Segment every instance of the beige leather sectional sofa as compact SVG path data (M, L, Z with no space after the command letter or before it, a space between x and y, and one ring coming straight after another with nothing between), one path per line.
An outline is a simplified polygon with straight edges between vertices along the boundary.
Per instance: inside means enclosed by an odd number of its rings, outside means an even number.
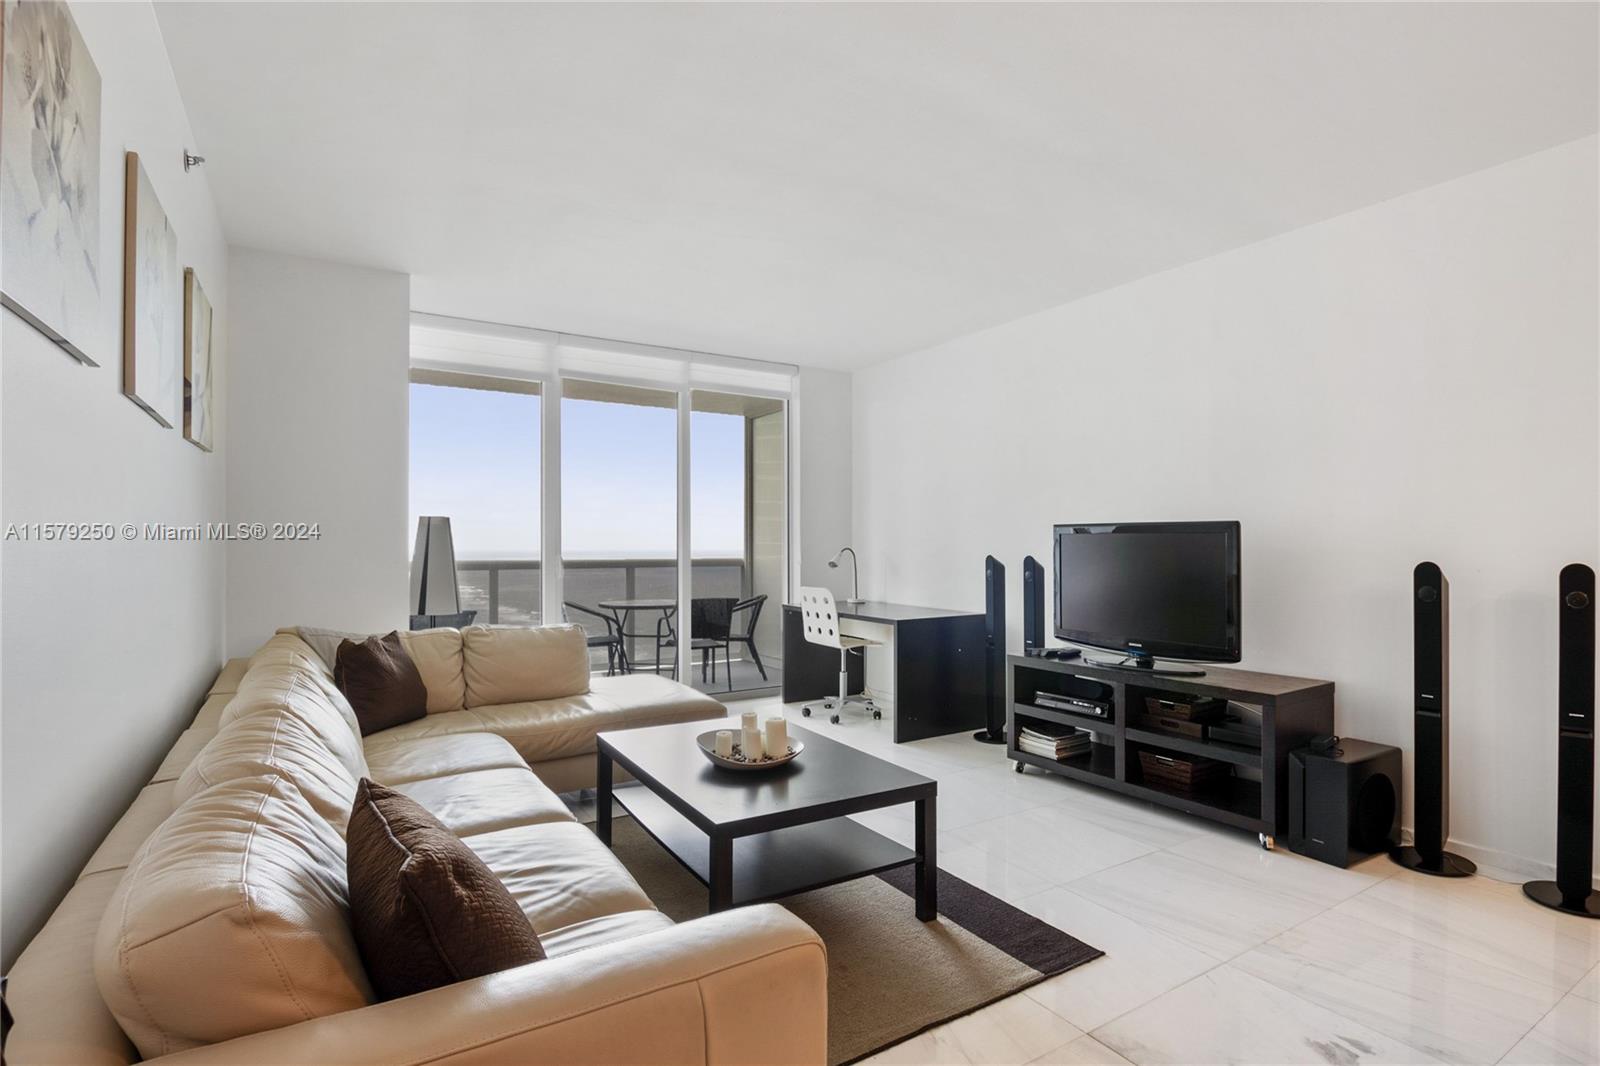
M124 1064L153 1057L178 1063L820 1063L826 1059L826 963L823 946L810 928L776 905L747 907L676 925L655 909L630 875L554 793L593 783L594 736L599 730L724 716L721 704L654 674L590 679L582 632L570 626L525 630L473 627L406 635L428 690L427 717L363 739L323 660L292 631L281 631L249 660L231 662L152 780L98 849L51 919L12 967L7 997L16 1021L5 1050L6 1063ZM359 777L368 776L411 795L459 834L504 882L542 938L547 960L387 1003L374 1003L348 926L343 831Z

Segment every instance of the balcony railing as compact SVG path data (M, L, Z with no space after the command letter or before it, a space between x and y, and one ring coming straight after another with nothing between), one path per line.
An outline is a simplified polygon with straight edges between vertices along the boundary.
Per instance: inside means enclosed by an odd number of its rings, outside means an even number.
M536 625L542 622L542 572L539 560L473 560L458 560L457 568L462 610L477 610L480 622ZM677 561L669 558L598 558L563 560L564 600L596 608L602 601L621 599L675 599L677 595ZM692 593L704 597L741 597L747 595L744 559L737 557L694 558ZM653 642L634 640L629 655L647 661L654 656ZM581 617L571 619L596 636L604 630L601 622ZM636 618L629 627L637 630L654 628L655 618ZM603 668L604 653L597 657Z

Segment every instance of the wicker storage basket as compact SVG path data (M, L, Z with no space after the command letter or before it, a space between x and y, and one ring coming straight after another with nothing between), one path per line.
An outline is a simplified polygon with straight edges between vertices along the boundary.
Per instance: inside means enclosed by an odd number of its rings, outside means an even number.
M1163 754L1147 750L1139 750L1139 760L1145 782L1184 791L1195 791L1212 786L1228 777L1231 771L1229 764L1208 758L1177 753Z

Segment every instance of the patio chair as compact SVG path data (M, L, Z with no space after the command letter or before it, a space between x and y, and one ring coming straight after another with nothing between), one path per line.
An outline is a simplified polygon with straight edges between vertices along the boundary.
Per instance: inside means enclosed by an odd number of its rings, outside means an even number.
M566 600L563 605L566 612L576 612L599 619L604 625L604 632L599 634L589 633L589 627L580 620L579 624L585 627L588 648L605 647L609 666L605 676L612 676L620 669L624 673L631 673L620 622L613 614Z
M696 598L691 601L691 651L699 651L701 660L702 683L706 683L708 666L711 682L716 680L716 650L724 651L725 667L729 673L729 687L731 692L731 667L726 659L733 611L738 599L730 597ZM657 640L657 657L659 661L661 649L676 648L678 637L671 616L662 619L666 627ZM677 663L675 655L672 660L672 677L677 678Z
M768 597L764 593L736 602L732 608L732 613L736 618L743 612L748 612L741 632L730 632L726 644L739 643L745 645L750 658L759 671L763 681L769 680L755 642L755 634L762 608ZM731 649L725 647L724 657L726 662L731 662ZM731 692L732 683L730 666L729 671L729 687Z

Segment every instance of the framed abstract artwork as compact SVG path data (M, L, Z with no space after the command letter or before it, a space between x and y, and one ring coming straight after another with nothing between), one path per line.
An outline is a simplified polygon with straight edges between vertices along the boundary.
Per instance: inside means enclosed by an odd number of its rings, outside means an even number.
M193 267L184 270L184 300L183 433L185 438L208 452L212 451L213 416L212 397L212 309Z
M83 363L99 365L91 351L104 341L101 323L101 79L67 4L52 0L4 0L0 54L0 226L5 236L5 269L0 284L0 303Z
M135 151L126 154L123 356L124 393L165 427L177 425L182 409L183 303L178 262L177 238Z

